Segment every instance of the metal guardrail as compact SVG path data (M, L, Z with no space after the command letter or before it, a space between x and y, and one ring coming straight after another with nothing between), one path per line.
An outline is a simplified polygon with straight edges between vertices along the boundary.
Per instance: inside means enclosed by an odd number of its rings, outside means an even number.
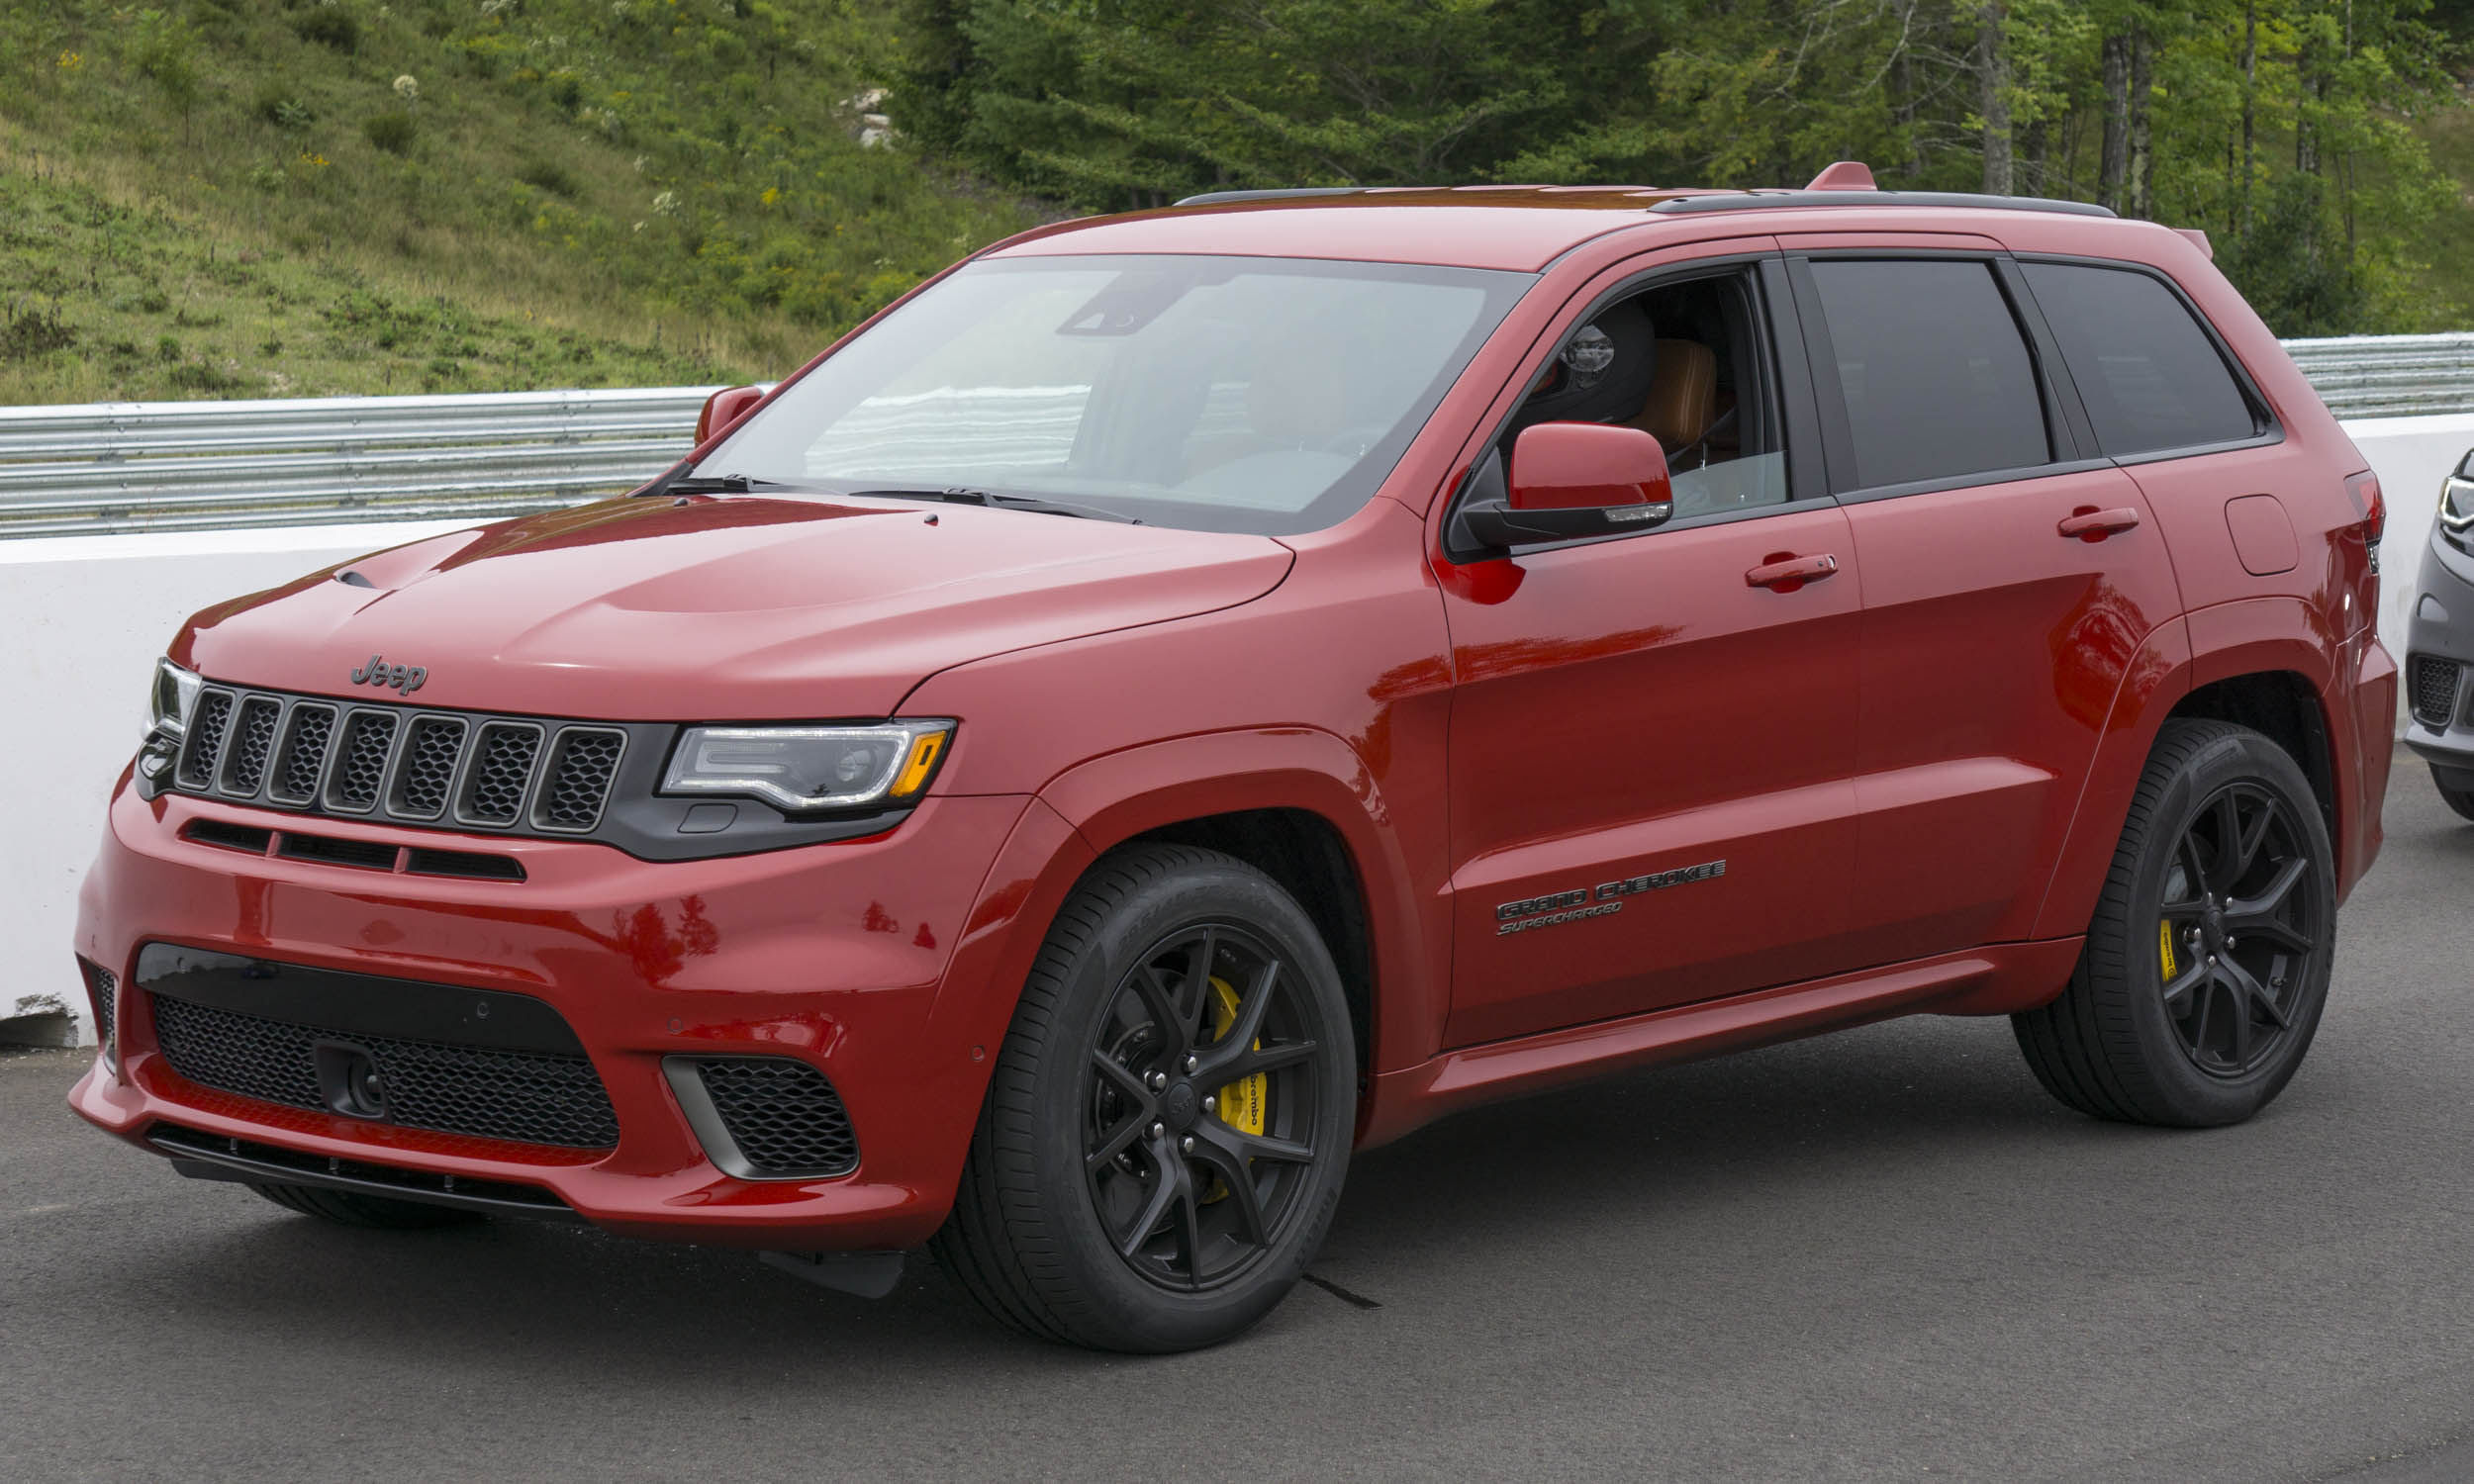
M506 515L571 505L633 488L687 452L698 411L713 387L206 403L174 402L0 409L0 538L131 530L283 525L348 520ZM2474 333L2288 340L2286 348L2338 417L2373 417L2474 412Z
M714 388L667 388L471 395L262 401L133 403L0 409L0 537L178 528L263 526L350 520L501 515L570 505L632 488L688 451L699 410Z
M2421 416L2474 411L2474 333L2439 333L2415 335L2355 336L2288 340L2281 342L2332 412L2341 418Z

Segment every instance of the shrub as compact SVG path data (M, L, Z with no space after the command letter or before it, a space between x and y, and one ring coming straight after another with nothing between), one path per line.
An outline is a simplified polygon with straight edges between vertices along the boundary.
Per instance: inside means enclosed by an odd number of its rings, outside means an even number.
M299 98L279 79L268 79L259 84L251 105L251 112L263 121L286 129L297 130L313 122L316 116L308 104Z
M292 19L292 28L303 41L327 46L338 51L352 52L357 50L360 40L360 28L356 17L337 6L321 4Z
M74 329L64 324L56 306L47 312L11 309L5 320L0 320L0 359L20 359L70 346L77 338Z
M382 150L399 156L409 153L418 132L417 122L410 114L399 111L391 111L373 116L363 122L362 133L371 144Z
M166 374L166 380L177 389L212 395L239 390L243 384L241 378L224 367L198 361L185 361L171 367Z
M577 193L577 182L569 171L557 162L548 160L535 160L524 163L518 171L518 178L526 184L557 196L571 198Z

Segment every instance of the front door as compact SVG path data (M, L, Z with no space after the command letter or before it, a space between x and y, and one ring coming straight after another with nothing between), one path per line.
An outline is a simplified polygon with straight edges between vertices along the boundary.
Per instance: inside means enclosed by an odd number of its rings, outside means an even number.
M1819 490L1817 466L1800 486L1788 464L1794 423L1769 343L1784 282L1753 265L1669 276L1577 310L1565 325L1566 343L1594 343L1590 325L1655 337L1658 367L1650 394L1674 470L1677 518L1642 535L1536 548L1447 571L1445 603L1457 669L1449 744L1455 984L1446 1042L1467 1045L1751 990L1830 972L1842 951L1855 851L1853 783L1860 592L1847 515ZM1531 382L1553 393L1562 374L1546 360Z

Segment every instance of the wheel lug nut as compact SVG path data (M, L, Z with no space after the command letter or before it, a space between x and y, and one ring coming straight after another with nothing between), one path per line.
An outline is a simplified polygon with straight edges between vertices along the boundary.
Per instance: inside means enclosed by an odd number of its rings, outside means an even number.
M1168 1079L1165 1073L1155 1070L1148 1075L1148 1085L1155 1091L1163 1089L1166 1085Z
M1206 1095L1201 1101L1201 1110L1206 1114L1216 1112L1216 1096Z
M1190 1074L1197 1070L1199 1063L1197 1056L1189 1055L1185 1058L1184 1068L1187 1073Z
M1150 1135L1155 1138L1163 1137L1165 1133L1165 1124L1160 1122L1156 1122L1151 1126Z
M1182 1153L1191 1154L1195 1147L1195 1140L1189 1135L1181 1139L1180 1146Z

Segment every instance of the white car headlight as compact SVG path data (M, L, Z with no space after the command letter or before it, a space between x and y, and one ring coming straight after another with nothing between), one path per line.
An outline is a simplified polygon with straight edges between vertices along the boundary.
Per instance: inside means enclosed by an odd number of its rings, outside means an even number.
M158 659L149 695L148 731L177 738L183 736L190 716L194 710L202 688L202 678L166 659Z
M906 803L921 794L945 753L956 723L941 719L894 721L880 724L690 727L670 760L661 790L667 793L712 793L757 797L791 812Z

